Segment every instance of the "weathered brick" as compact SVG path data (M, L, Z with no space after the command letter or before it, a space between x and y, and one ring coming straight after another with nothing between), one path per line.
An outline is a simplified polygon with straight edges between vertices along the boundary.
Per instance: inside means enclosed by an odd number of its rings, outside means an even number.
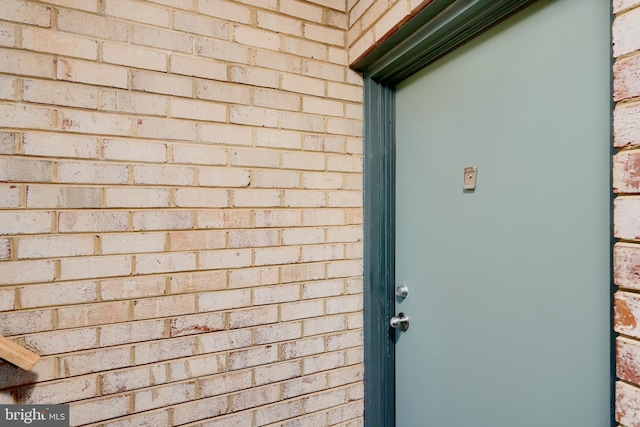
M213 332L225 329L226 325L226 315L223 313L206 313L175 318L170 321L170 337Z
M195 382L182 383L160 386L154 388L135 392L134 397L134 407L135 411L144 411L171 405L195 399L196 395Z
M252 388L249 390L238 393L231 396L231 411L239 411L245 409L264 405L278 401L280 397L280 385L270 385L268 386L258 387Z
M128 180L128 170L126 165L122 165L106 163L86 162L57 162L57 181L67 183L104 184L126 184Z
M270 12L261 10L257 10L257 25L258 27L273 31L277 31L297 36L302 36L302 24L300 20Z
M187 423L204 419L213 419L228 412L228 397L212 397L208 398L202 399L180 405L173 409L173 419L177 426Z
M106 159L114 160L137 161L146 161L162 163L167 161L167 144L161 142L126 139L105 139L103 143L103 154Z
M91 13L86 13L78 11L61 8L58 9L57 22L58 29L67 32L92 36L99 39L118 41L123 42L127 40L128 30L126 22L111 19Z
M252 384L252 376L250 371L244 371L240 372L236 372L226 373L202 379L199 383L199 387L200 395L204 397L209 397L245 389L250 388Z
M247 289L242 289L238 290L229 290L212 292L200 294L198 295L197 300L199 311L204 312L233 309L238 308L247 307L251 305L251 291Z
M222 232L203 230L196 231L174 232L170 234L170 243L171 251L182 251L224 248L226 245L226 234Z
M635 55L633 56L616 61L613 66L613 95L614 101L619 101L633 97L640 96L640 55Z
M242 288L265 285L275 284L279 282L279 269L276 267L261 267L257 268L248 268L229 271L229 288Z
M130 368L112 371L105 373L100 376L100 384L103 394L121 393L125 391L162 384L167 382L167 370L164 365L152 365L150 366L143 366L139 368Z
M201 142L216 144L235 145L244 146L251 145L253 129L242 126L230 124L223 124L199 123Z
M45 258L71 256L90 255L94 253L94 241L93 236L87 235L58 235L54 236L46 236L20 237L17 241L16 257L28 259L31 258Z
M195 309L195 296L191 294L179 295L164 296L153 298L144 298L133 301L133 316L134 320L181 315L193 313Z
M250 21L250 15L251 11L248 7L232 2L224 0L203 0L199 2L199 11L202 13L226 20L228 20L248 24Z
M16 290L13 288L0 288L0 311L10 311L15 309L16 294Z
M169 71L176 74L180 74L188 76L194 76L204 78L224 81L227 80L227 66L222 63L216 63L210 59L191 56L185 56L172 54L170 60L170 66Z
M637 418L638 409L640 408L640 389L631 385L625 383L621 381L617 381L615 387L615 420L621 424L631 427L636 427L640 425Z
M165 250L166 240L166 235L163 233L119 233L115 234L105 234L100 237L101 254L116 254L133 253L156 252L161 252Z
M228 331L206 334L198 337L199 347L199 354L231 350L233 349L247 347L251 345L251 331L239 329L234 331Z
M303 414L303 402L299 400L289 402L279 403L269 406L262 407L256 411L256 425L261 426L275 422L291 418Z
M100 296L102 300L113 300L124 299L122 300L144 297L149 297L163 295L166 290L166 278L159 276L135 276L131 277L123 278L100 280Z
M141 343L134 346L135 363L138 365L189 356L195 354L195 337L191 336L159 340L146 343Z
M278 320L278 306L264 306L266 307L253 308L235 311L229 313L229 327L233 329L236 328L245 328L258 325L264 325L277 322Z
M215 374L226 371L226 354L208 354L208 355L193 357L186 359L176 361L168 364L171 378L174 381L195 378L199 378Z
M4 285L33 283L53 281L55 274L55 261L51 260L29 260L25 261L12 261L0 263L0 276Z
M163 188L121 187L114 187L104 189L104 206L108 208L122 208L129 207L133 208L166 207L170 207L170 190Z
M126 68L119 66L88 61L66 58L59 58L56 63L56 77L61 80L92 84L109 87L128 88L128 72Z
M346 361L344 352L333 352L319 355L303 359L303 374L307 375L323 371L328 371L336 369L345 365L345 361Z
M305 399L305 407L307 412L312 412L337 406L346 402L346 389L339 389L337 390L333 390L317 394L310 396Z
M310 301L292 303L282 304L280 317L282 321L286 321L306 318L322 316L324 315L324 304L322 300L316 300Z
M296 360L280 363L256 367L254 368L255 374L255 381L256 385L260 385L282 381L301 376L301 361Z
M193 211L175 210L170 210L158 211L152 210L150 211L137 211L133 213L133 226L134 230L165 230L188 229L193 228L195 214Z
M190 78L181 76L170 75L161 73L155 73L143 71L132 71L132 81L133 89L148 92L187 97L193 96L193 84Z
M7 0L3 1L2 19L5 20L28 24L43 27L50 27L51 23L51 8L41 5L35 4L31 2L18 0Z
M299 262L300 258L300 247L292 247L287 247L260 248L254 250L254 265L264 265L287 264L293 264Z
M21 308L29 308L51 306L61 306L67 304L85 303L97 300L97 283L92 281L85 282L75 282L39 284L27 286L21 288L20 297Z
M97 396L97 382L95 377L78 377L80 378L69 379L43 384L33 387L19 389L18 400L20 404L35 404L43 402L48 402L48 404L65 403L78 400L91 398Z
M324 337L318 337L316 338L304 339L282 344L280 346L281 355L284 360L303 357L321 353L325 351L325 341Z
M82 85L72 84L65 82L61 82L37 80L23 80L22 85L23 99L30 102L57 105L61 105L92 109L96 109L98 94L96 89Z
M16 208L20 206L20 186L9 184L0 184L0 208ZM4 259L1 257L0 255L0 259Z
M255 328L255 340L256 344L266 344L281 341L285 341L300 338L302 337L302 324L298 322L293 323L277 324L264 327Z
M300 286L296 284L292 285L271 286L256 288L253 291L253 301L254 305L275 304L283 302L287 302L300 300Z
M50 53L54 54L93 60L97 60L98 45L96 41L83 37L69 35L35 27L24 27L22 31L22 44L25 49Z
M53 329L52 310L30 310L28 311L18 311L4 312L0 313L0 335L8 336L25 334L45 331Z
M161 320L156 320L132 322L102 326L100 328L100 346L109 346L146 341L159 340L166 337L165 326L165 322L162 318ZM153 349L143 348L142 350L144 355Z
M283 388L283 393L285 398L290 398L325 390L327 389L327 378L326 374L320 374L322 375L307 376L284 383Z
M232 249L228 250L213 250L200 252L199 257L199 263L198 267L201 269L219 269L238 268L250 266L252 263L251 255L251 250L247 249Z
M229 24L223 20L220 20L198 14L176 11L173 16L173 25L174 29L185 32L193 33L221 39L229 39Z
M164 409L162 410L150 411L142 412L142 413L120 418L112 422L107 422L103 423L103 427L142 426L159 426L170 425L169 416L169 409Z
M324 279L326 278L325 267L324 263L316 263L312 264L306 264L286 266L282 266L281 269L282 282L284 283L302 281Z
M250 171L246 169L238 168L214 168L200 167L198 170L198 181L199 185L214 187L245 187L249 186L251 180ZM207 161L207 159L200 159L201 162ZM211 163L216 160L210 159Z
M126 395L119 396L93 399L76 403L70 405L69 420L70 425L82 425L95 422L102 421L129 414L129 407L130 397Z
M221 289L226 287L226 271L202 271L198 272L172 274L169 278L169 286L171 293L181 293L197 291L209 291Z
M167 103L165 97L153 94L115 90L102 90L99 108L103 110L154 115L165 116L167 113ZM142 158L139 160L152 161L148 158ZM135 156L136 153L130 153L131 156ZM141 149L143 144L139 143ZM142 153L137 153L140 157Z
M188 53L192 53L194 42L192 36L179 32L166 30L158 28L134 24L132 26L131 39L132 43L166 50L170 50Z
M170 14L168 9L130 0L105 0L105 14L116 17L159 26L168 28L170 20Z
M112 256L90 257L64 258L60 262L60 279L65 280L85 279L103 277L126 276L131 275L132 262L131 257L127 256L114 255Z
M124 322L129 320L129 316L130 306L128 301L120 301L116 302L112 302L57 308L58 328L64 328L83 327L114 323Z
M113 348L94 350L61 357L59 358L60 370L65 377L69 377L81 375L89 373L111 370L128 366L131 361L131 349L128 347Z
M58 231L63 232L96 232L119 231L125 231L128 226L128 212L118 211L62 211L58 213Z
M91 187L79 187L30 185L25 187L26 204L28 208L44 208L49 209L54 208L99 208L101 201L101 192L99 188Z
M65 134L34 132L26 132L22 134L22 150L24 154L37 156L54 157L83 158L97 158L98 154L98 138Z
M363 421L361 418L364 414L364 401L358 401L339 406L334 408L329 411L328 416L329 422L335 425L339 425L338 423L350 420L354 421L353 427L355 427L358 425L362 425Z
M24 338L25 346L30 349L34 350L41 355L48 355L73 352L97 347L97 334L94 328L53 331L28 335Z
M623 147L640 145L640 104L634 102L633 104L617 105L613 112L613 129L614 147Z

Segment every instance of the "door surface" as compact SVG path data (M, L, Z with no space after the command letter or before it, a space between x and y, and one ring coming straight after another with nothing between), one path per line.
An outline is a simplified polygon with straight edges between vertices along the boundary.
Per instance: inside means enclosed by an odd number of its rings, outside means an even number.
M610 425L610 131L609 2L601 0L540 1L401 83L396 90L396 284L408 285L408 297L397 298L396 311L409 315L410 328L405 332L396 329L396 419L398 427L600 427ZM463 169L477 166L476 190L463 192Z

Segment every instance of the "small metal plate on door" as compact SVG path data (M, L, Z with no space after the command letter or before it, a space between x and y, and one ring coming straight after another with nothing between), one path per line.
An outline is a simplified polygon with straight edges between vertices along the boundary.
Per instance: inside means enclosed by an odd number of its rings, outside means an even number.
M476 187L476 178L477 170L475 166L470 167L465 167L464 170L463 186L463 190L474 190Z

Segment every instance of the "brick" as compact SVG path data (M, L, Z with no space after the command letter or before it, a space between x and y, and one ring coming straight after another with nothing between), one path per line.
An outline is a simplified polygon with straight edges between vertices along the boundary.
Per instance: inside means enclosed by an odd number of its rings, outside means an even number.
M327 49L326 45L319 43L302 39L291 37L283 37L284 52L305 58L313 58L319 60L327 60Z
M328 192L328 205L331 207L363 207L363 198L362 191L343 191L332 191Z
M166 235L163 233L131 233L105 234L100 237L101 254L115 254L134 253L157 252L164 252L166 243Z
M263 287L253 289L253 305L274 304L300 300L300 286L296 284L294 285L287 285Z
M169 70L171 73L224 81L227 79L227 66L222 63L217 63L209 59L190 56L183 56L173 54L170 59L170 66Z
M363 345L363 334L362 330L354 330L333 335L327 336L327 351L332 351L344 349Z
M234 372L218 375L208 378L204 378L199 381L200 385L199 389L201 396L206 397L214 396L240 390L246 389L251 387L251 371L245 371L243 372Z
M250 174L249 170L231 167L233 168L198 168L198 184L211 187L247 187L250 183ZM209 160L212 162L216 160ZM207 161L206 159L201 161Z
M30 371L26 371L18 367L7 362L0 363L0 388L4 389L17 386L21 386L35 383L34 375L37 375L37 380L44 382L56 378L57 360L52 357L42 357L33 367ZM8 403L14 403L13 401Z
M637 421L637 415L638 407L640 407L640 390L638 388L620 381L617 381L615 387L615 420L621 424L631 427L636 427L639 425Z
M327 377L324 373L323 375L307 376L291 381L287 382L283 385L283 394L286 400L287 399L328 389L327 388ZM299 399L298 402L302 402Z
M54 126L53 121L52 110L45 108L34 107L30 105L4 104L0 104L0 126L18 128L51 130Z
M248 47L241 46L227 42L217 40L205 39L199 38L197 45L197 54L201 56L212 58L220 61L244 64L249 64L249 51Z
M247 46L253 46L259 48L276 51L280 49L281 41L278 32L268 31L250 26L234 25L232 28L232 37L233 41L239 44Z
M303 357L320 353L325 352L325 341L323 337L317 337L319 338L304 339L282 344L280 345L282 358L285 360L290 359Z
M633 289L638 289L640 286L637 282L637 278L640 273L640 246L632 244L616 243L613 249L613 263L614 283L619 287Z
M195 354L195 337L191 336L174 338L163 340L159 340L146 343L137 344L134 348L135 354L135 362L137 365L172 359L189 356Z
M241 288L252 287L258 285L267 285L279 283L279 269L276 267L262 267L258 268L251 268L229 271L229 288Z
M193 6L193 1L191 0L152 0L153 3L169 6L181 9L191 9Z
M58 213L58 232L95 232L118 231L125 231L128 226L128 213L119 211L62 211Z
M203 101L180 99L175 98L171 100L171 113L172 117L209 121L218 121L222 122L226 121L227 113L227 107L221 104L207 101Z
M176 253L154 254L141 254L136 256L136 272L139 274L147 274L168 272L196 270L196 257L194 252L177 252Z
M291 402L286 402L264 407L262 407L256 411L256 425L261 426L294 417L303 414L303 401L293 401Z
M295 153L297 152L284 152L282 158L282 166L285 168L307 170L325 170L325 165L326 157L324 154L303 152Z
M159 386L151 389L136 392L134 396L134 405L135 411L143 411L171 405L195 399L196 396L195 383L181 383L163 386Z
M282 128L289 129L312 132L325 132L325 118L321 115L313 115L301 113L287 112L283 112L281 115Z
M36 103L71 106L92 109L97 109L97 90L83 85L78 85L60 82L36 80L23 80L22 88L24 100Z
M9 100L17 100L16 91L16 85L18 84L18 80L14 78L0 77L0 99Z
M218 417L212 420L208 420L202 427L224 427L245 426L253 424L253 412L244 412L242 413L236 414L222 417Z
M50 157L85 158L97 158L98 154L98 145L97 138L65 134L33 132L25 132L22 136L22 150L24 154L37 156Z
M203 312L207 312L240 308L251 306L251 291L248 289L241 289L239 290L232 290L218 291L199 294L197 298L198 311Z
M256 23L259 28L261 28L273 31L277 31L296 36L302 36L302 24L300 20L277 14L266 11L258 10L256 14L257 18Z
M22 45L24 49L49 53L92 60L98 59L98 46L97 41L82 37L69 35L35 27L24 27L22 30Z
M20 293L20 302L22 308L30 308L50 306L59 306L89 302L97 300L97 283L92 281L85 282L77 282L55 283L39 284L22 287Z
M614 237L631 240L640 238L640 222L635 214L637 207L640 203L640 197L618 197L614 199Z
M176 206L181 207L206 207L210 208L215 207L227 207L229 204L229 196L227 190L215 190L207 188L180 188L175 190L174 196Z
M66 377L76 376L91 373L111 370L128 366L131 360L131 350L127 347L119 347L117 348L101 349L93 351L89 351L61 357L59 358L60 370Z
M252 129L243 126L227 124L220 124L200 123L199 125L201 137L201 141L205 143L246 146L252 144Z
M254 334L256 344L267 344L282 341L286 341L301 338L302 336L302 324L298 321L293 323L277 324L264 327L256 328Z
M236 311L229 313L229 326L231 329L240 328L246 328L250 326L263 325L278 322L278 306L265 306L267 307L262 307Z
M239 411L245 409L264 405L278 401L280 396L280 389L279 385L270 385L261 387L253 388L249 390L241 392L231 396L231 411Z
M133 301L133 314L134 320L141 320L151 318L167 317L193 313L195 309L195 295L178 295L164 296L153 298L144 298Z
M94 253L94 241L93 236L87 235L72 235L70 236L60 235L54 236L45 236L21 237L17 239L17 244L16 257L25 259L34 258L46 258L71 256L90 255Z
M196 123L191 121L154 118L137 119L134 125L134 132L136 136L144 138L182 140L195 141L197 135L196 128Z
M283 204L287 207L322 207L327 205L327 197L326 192L314 190L288 190L284 192L284 199Z
M302 361L297 360L269 365L254 367L255 375L255 384L260 385L278 382L301 376L301 367Z
M281 267L282 282L285 283L300 281L324 279L326 275L325 272L325 265L321 263L314 264L306 264L286 266Z
M257 50L255 57L256 65L265 68L271 68L277 70L284 71L288 73L300 73L302 68L301 59L297 57L279 52L268 51L264 50ZM285 28L293 28L293 26L288 26ZM281 30L286 31L284 27Z
M362 241L363 237L363 230L361 226L344 226L340 227L331 227L327 229L327 241L332 242L357 242Z
M325 84L320 80L309 77L286 73L282 77L282 89L293 92L310 95L321 96L325 96Z
M178 96L189 97L193 96L193 85L191 79L187 77L142 71L132 71L132 86L134 90Z
M176 11L173 17L173 28L180 31L198 34L220 39L229 39L229 24L223 20L216 19L206 16L198 14Z
M328 414L329 422L334 423L338 423L350 420L354 421L354 425L353 423L352 426L363 425L363 420L362 419L364 412L364 402L360 401L356 402L353 402L346 405L340 406L330 410Z
M254 250L254 265L264 265L287 264L293 264L299 262L300 258L300 251L299 247L273 247L271 248L262 248Z
M26 195L26 204L28 208L96 208L100 207L100 189L89 187L67 187L30 185L26 187L25 191Z
M341 153L345 152L345 142L346 138L338 136L304 135L304 149L311 151L315 151L334 152Z
M169 279L171 293L180 293L198 291L208 291L221 289L226 287L226 271L203 271L199 272L172 274Z
M82 425L95 422L102 421L129 414L129 407L130 397L125 394L120 396L102 398L70 404L69 421L70 425Z
M15 26L5 22L0 22L0 46L12 47L16 47L16 28Z
M337 189L343 187L345 180L343 175L338 173L320 172L305 172L302 176L303 188L314 189Z
M234 331L229 331L206 334L198 337L199 343L199 353L211 353L246 347L251 345L251 331L247 330L238 330Z
M146 161L160 163L167 161L167 144L161 142L151 141L146 141L127 139L105 139L103 143L103 154L105 159L114 160L137 161Z
M170 234L170 245L171 251L184 251L222 248L226 247L226 233L206 230L200 230L196 231L176 232Z
M132 123L131 118L120 115L97 112L90 112L75 110L61 110L58 114L59 126L63 131L83 133L87 133L109 135L129 135L131 132L131 127Z
M322 316L324 315L324 303L320 300L313 301L309 301L283 304L281 307L281 320L284 321L294 320L308 318Z
M69 58L59 58L56 63L56 77L61 80L92 84L109 87L128 88L128 72L126 68L120 66L73 59Z
M204 313L206 314L201 314L171 319L170 324L170 336L173 337L213 332L217 331L224 330L226 326L226 315L223 313L218 313L214 314L210 313Z
M275 110L247 106L235 105L230 107L230 122L237 124L258 126L277 127L279 119L279 113Z
M55 262L51 260L29 260L27 261L18 261L4 262L0 263L0 277L2 277L3 285L22 284L42 282L53 281L55 274Z
M304 38L320 42L337 46L345 46L345 35L344 30L329 28L324 25L319 25L311 23L305 23L303 27L303 34Z
M192 211L178 210L173 210L157 211L154 210L150 211L137 211L133 213L133 230L165 230L188 229L193 228L194 222L194 217L195 213Z
M129 320L129 301L122 301L120 302L111 302L107 303L93 304L71 307L62 307L57 310L58 324L58 328L66 328L83 327L122 322Z
M64 9L58 9L57 22L57 26L59 30L66 32L91 36L99 39L117 41L123 42L127 40L128 32L128 27L126 22L111 19L91 13L86 13L74 10Z
M362 365L353 366L329 372L329 387L339 387L347 384L361 382L364 374Z
M24 212L10 211L0 211L0 235L13 234L32 234L50 232L52 228L51 212L43 211Z
M106 188L104 192L105 207L112 208L133 207L137 208L148 207L169 207L170 203L170 193L168 189L160 188L120 187Z
M71 8L78 9L90 12L98 12L98 0L46 0L46 3L58 5L67 8Z
M324 371L330 371L345 366L345 356L344 352L332 352L303 359L303 374L306 375Z
M30 349L34 350L41 355L48 355L73 352L97 347L97 337L96 330L92 328L86 328L80 329L47 332L36 334L28 335L24 338L25 346ZM68 385L72 388L72 383Z
M305 399L305 407L307 412L312 412L337 406L346 402L346 393L345 389L340 389L338 390L334 390L310 396Z
M43 27L50 27L51 23L51 8L26 1L14 0L3 0L2 20L6 20Z
M31 310L29 311L13 311L0 313L0 335L8 336L26 334L45 331L53 329L52 310Z
M621 337L616 338L616 373L617 377L630 383L636 384L640 383L640 366L637 364L640 359L640 347L637 341Z
M167 112L167 104L165 97L156 95L137 92L106 90L102 92L100 106L101 110L153 115L166 116ZM130 154L133 156L136 154Z
M165 50L169 50L187 53L192 53L194 41L192 36L179 32L167 30L151 27L133 24L132 27L131 40L133 44L148 46Z
M247 7L230 1L220 0L203 0L199 2L199 11L204 14L209 15L226 20L248 24L250 23L251 10Z
M362 260L345 260L343 261L334 261L328 265L327 272L328 278L342 277L357 276L362 275Z
M300 107L301 103L299 95L289 94L281 91L256 89L254 92L253 104L257 106L282 110L300 111Z
M264 365L278 360L277 347L270 345L260 347L254 347L250 349L234 351L229 353L229 368L233 370L240 369L253 366Z
M301 149L302 147L301 137L299 133L295 132L278 129L256 129L256 145L263 147L288 148L291 149Z
M113 255L113 256L90 257L68 258L60 259L60 280L72 280L88 278L123 276L127 276L131 274L132 262L131 258L128 256Z
M316 114L323 114L341 117L340 116L344 115L345 106L342 102L336 101L313 97L304 97L302 101L302 112Z
M0 207L5 208L14 208L19 207L20 203L20 187L15 185L7 184L0 184ZM1 255L0 259L2 259Z
M613 112L613 141L615 147L624 147L640 145L640 104L636 103L633 104L617 105Z
M167 9L151 5L130 0L105 0L105 14L116 17L143 23L165 27L169 27L170 14Z
M617 13L623 11L623 10L638 4L638 0L613 0L613 13Z
M612 25L612 30L613 54L614 58L626 54L633 52L640 49L640 44L638 40L640 36L640 10L636 8L626 13L617 16Z
M316 6L296 0L282 0L280 6L281 13L314 22L320 23L322 22L323 10L321 7Z
M59 162L57 165L57 182L74 183L99 184L126 184L128 180L128 170L126 165L106 164L103 162L98 163L92 162Z
M168 62L167 54L149 49L128 45L124 45L105 42L103 45L102 54L103 60L108 63L127 66L144 69L159 71L166 71ZM135 79L134 88L139 88L140 82Z
M636 55L631 57L616 61L613 66L613 75L614 79L613 90L613 95L614 101L619 101L630 98L635 97L640 95L640 55Z
M101 346L111 346L137 342L153 340L158 340L165 337L165 320L156 320L124 323L120 324L110 325L100 327L100 342Z
M169 410L165 409L161 410L144 412L143 413L120 418L113 422L108 422L101 424L105 427L141 426L161 426L170 425L169 416Z
M341 331L346 328L346 320L345 316L333 316L331 317L327 317L315 319L309 319L304 321L304 336L309 336ZM332 314L328 309L326 314Z
M96 378L86 377L71 379L66 379L62 381L52 382L32 387L20 389L18 396L18 400L20 404L37 404L41 402L46 402L49 404L66 403L72 401L91 398L97 396Z
M0 132L0 154L13 154L15 151L16 133L10 132Z
M238 148L231 151L231 164L241 166L249 166L273 168L278 168L280 163L280 154L274 150L244 149Z
M275 230L231 230L229 233L229 247L234 248L244 248L257 247L274 246L278 244L279 238L278 232Z
M298 226L302 225L301 213L299 211L291 210L255 210L254 215L255 227L269 227Z
M237 207L276 207L280 206L280 191L276 190L250 189L243 189L237 190L238 189L232 191L232 195L233 199L232 206Z
M228 412L228 397L211 397L183 404L178 406L173 409L173 420L176 425L181 425L187 423L204 419L213 419Z
M16 300L15 295L16 293L14 288L2 288L0 291L0 311L10 311L15 309L15 302Z
M159 276L151 276L145 277L135 276L133 277L103 280L100 283L100 293L101 299L106 300L130 299L135 298L156 296L164 294L166 289L166 278Z
M226 371L226 354L210 354L202 356L194 357L169 363L169 369L172 381L194 378L199 378L215 374Z

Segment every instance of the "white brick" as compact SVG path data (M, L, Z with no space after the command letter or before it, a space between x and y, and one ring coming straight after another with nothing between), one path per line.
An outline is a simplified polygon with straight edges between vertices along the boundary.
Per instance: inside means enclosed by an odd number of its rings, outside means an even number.
M250 183L250 170L230 167L232 168L198 168L198 181L200 185L215 187L247 187ZM201 159L202 162L207 161L213 162L214 160Z
M0 290L0 311L10 311L15 309L15 289L11 288L4 288Z
M96 208L100 207L100 189L89 187L67 187L30 185L26 187L25 191L26 195L26 203L28 208Z
M272 246L278 245L279 239L279 235L277 230L229 230L229 247L234 248L244 248Z
M169 11L166 9L130 0L105 0L105 14L134 21L165 27L169 27L170 16Z
M195 351L195 337L190 336L186 337L175 338L153 341L153 342L137 344L134 348L135 354L135 363L138 365L193 355Z
M238 328L246 328L252 326L274 323L278 322L278 310L277 306L267 306L265 307L255 308L231 312L229 315L229 328L233 329ZM258 365L255 360L248 361L253 365ZM231 358L230 359L230 365L233 365Z
M57 182L74 183L99 184L126 184L128 180L128 168L124 165L111 164L102 162L98 163L94 162L58 162L57 167Z
M264 365L278 360L278 355L277 346L267 345L269 346L257 347L246 350L238 350L229 353L229 368L233 370L240 369L253 366Z
M205 313L203 314L184 316L173 319L170 322L170 336L173 337L196 334L208 333L223 330L226 328L226 313ZM222 365L224 359L221 357L216 361ZM191 363L190 366L193 367L196 363ZM176 380L172 372L172 379ZM214 372L206 372L210 373Z
M222 310L226 310L238 308L247 307L251 305L251 291L248 289L241 289L239 290L218 291L198 295L197 303L200 312L206 312Z
M280 191L276 190L245 189L243 190L233 190L233 201L232 205L236 207L275 207L280 206Z
M44 27L49 27L51 23L51 8L31 3L26 1L16 0L3 0L2 20L12 21Z
M256 385L260 385L277 382L297 377L301 375L301 361L296 360L287 362L270 365L262 366L254 368L255 372L255 381Z
M164 230L189 229L193 227L195 214L193 211L175 210L167 210L163 211L137 211L133 213L133 230Z
M65 258L60 261L60 280L68 280L103 277L124 276L131 274L131 269L132 265L131 258L127 256L104 256L100 257Z
M153 365L137 368L131 368L124 370L111 371L106 373L101 376L101 387L104 394L110 394L161 384L167 382L166 368L162 365Z
M325 341L324 337L318 337L316 338L304 339L286 343L281 345L282 359L293 359L325 352Z
M296 149L301 149L302 147L301 135L297 132L287 131L279 129L256 129L256 146Z
M137 165L133 167L133 181L137 184L152 184L156 185L160 184L171 185L191 185L194 181L194 168L176 166L162 165Z
M219 20L198 14L175 11L173 19L173 23L174 29L186 32L199 34L220 39L228 39L229 35L229 24L223 20Z
M177 293L207 291L225 288L226 286L226 271L203 271L199 272L172 274L169 280L171 293Z
M315 317L324 315L324 306L323 301L319 300L311 301L292 303L284 304L281 307L281 320L284 321Z
M4 127L40 129L51 130L54 126L52 113L54 112L47 108L34 107L30 105L6 104L0 104L0 126Z
M640 43L637 41L640 36L640 9L636 8L626 13L617 16L614 21L612 26L613 44L613 56L617 57L640 49Z
M223 248L226 247L226 232L222 231L200 230L195 231L174 232L170 233L170 245L171 251L184 251Z
M246 146L252 144L252 129L244 126L225 124L206 124L202 123L199 124L202 142L209 143Z
M64 403L72 401L91 398L97 395L96 382L96 378L81 377L74 379L66 379L62 381L50 383L33 387L24 388L19 391L19 402L22 404L35 404L46 401L50 404Z
M69 134L30 132L24 132L22 138L22 149L24 154L49 157L90 158L97 158L98 152L98 145L97 138L93 137L78 136Z
M292 401L290 402L284 402L269 406L259 408L256 412L256 426L262 426L274 422L283 420L303 414L303 401Z
M255 256L254 264L258 265L293 264L299 262L300 256L300 251L299 247L294 247L289 246L285 247L260 248L254 250Z
M124 300L128 299L163 295L166 290L166 279L161 276L134 276L132 277L103 280L100 283L100 295L102 300L116 300L120 299Z
M128 225L128 213L116 211L62 211L58 213L58 230L61 232L89 232L112 231L123 231L127 229Z
M169 368L172 380L175 381L186 379L202 377L226 371L226 354L210 354L207 355L185 359L169 363ZM215 318L217 316L211 316Z
M281 91L256 89L254 92L254 98L253 103L257 106L282 110L300 111L300 107L301 103L299 95L289 94Z
M192 37L181 32L172 31L151 27L133 24L132 28L131 39L132 43L140 45L148 46L166 50L170 50L188 53L192 53L194 41Z
M160 386L150 389L136 392L134 396L134 405L135 411L143 411L183 402L195 399L196 395L195 387L195 383L179 383L166 386Z
M53 32L49 30L33 27L24 27L22 30L22 44L24 49L39 51L61 55L93 60L97 59L98 46L97 41L82 37Z
M252 175L252 185L257 188L300 188L300 173L295 172L276 170L257 170Z
M73 59L69 58L59 58L56 63L56 75L59 80L65 80L111 87L124 88L128 88L128 72L126 68L113 65Z
M127 415L129 411L129 405L130 397L125 395L115 397L103 398L96 400L84 401L70 405L69 420L70 425L81 425Z
M0 46L12 47L16 47L16 27L8 23L2 22L4 23L0 23Z
M97 104L98 94L96 89L82 85L65 82L60 82L36 80L23 80L22 87L23 95L23 99L30 102L57 105L61 105L92 109L97 109Z
M55 67L54 56L10 49L4 49L0 48L0 72L5 73L51 78L55 75Z
M42 258L72 256L89 255L94 254L94 238L90 235L58 235L54 236L21 237L17 239L17 243L16 258Z
M140 71L132 71L132 81L133 89L149 92L187 97L191 97L193 93L193 84L190 78L165 74Z
M105 159L133 161L144 161L161 163L167 161L167 144L160 142L156 142L127 139L105 139L103 143L103 152Z
M102 92L100 105L100 109L110 111L114 111L165 116L167 113L167 103L164 97L156 95L137 92L120 91L110 90L106 90Z
M242 288L251 287L259 285L267 285L279 283L279 269L276 267L262 267L258 268L252 268L229 271L229 288Z
M181 99L175 98L171 100L171 113L172 117L183 118L207 121L214 121L225 122L227 115L227 109L224 105L212 102Z
M282 15L260 10L257 10L257 26L266 29L273 31L277 31L297 36L302 36L302 23L298 20Z
M129 320L130 305L128 301L113 302L57 308L58 324L58 328L73 328L123 322Z
M109 208L136 207L134 208L151 207L169 207L169 190L161 188L114 187L105 189L105 206Z
M278 32L267 31L248 26L234 25L232 29L233 33L233 41L239 44L252 46L275 51L279 50L281 42Z
M171 55L170 62L170 70L172 73L198 77L223 81L227 79L227 66L222 63L217 63L209 59L190 56Z
M0 313L0 334L6 336L18 335L44 331L53 329L52 310L33 310L31 311L18 311L4 312Z
M195 270L196 264L196 258L195 253L189 252L182 252L178 253L150 254L141 254L136 256L136 272L140 274L147 274L165 272L169 272Z
M272 127L277 127L279 119L279 112L275 110L247 106L235 105L230 108L230 122L237 124Z
M253 291L253 301L254 305L271 304L275 304L283 302L288 302L300 300L300 286L296 284L297 285L288 285L274 286L255 288Z
M112 325L108 325L100 327L100 342L101 346L110 346L143 341L158 340L165 337L165 320L153 320L149 321L131 322Z
M283 324L281 323L258 328L255 329L255 340L256 344L265 344L282 341L287 341L297 339L302 337L302 326L300 322L295 322L293 323L287 323Z
M250 23L250 18L251 12L249 8L242 5L239 5L235 2L220 0L201 0L199 3L199 11L205 14L217 17L223 19L247 24Z
M243 249L234 249L230 250L216 250L200 252L199 259L199 269L218 269L237 268L249 266L252 264L251 250Z
M14 208L19 207L20 203L20 187L15 185L7 184L0 184L0 208Z
M127 24L125 22L111 19L91 13L85 13L69 9L59 8L57 18L58 29L67 32L92 36L99 39L119 41L126 41L128 32Z
M24 339L27 348L37 349L39 355L45 355L66 353L93 348L97 346L97 334L95 328L78 329L46 332L37 334L27 335ZM72 383L66 385L73 387ZM70 389L68 393L74 393Z
M174 198L176 206L181 207L206 207L210 208L217 207L225 207L229 206L229 195L227 190L214 189L208 188L179 188L175 190Z
M215 419L219 416L227 413L228 399L225 395L225 397L212 397L198 400L177 406L173 410L173 420L176 425L180 425L194 421L205 419Z
M4 285L44 282L53 281L55 274L55 265L54 261L48 260L39 260L37 261L12 261L0 263L0 277L2 277L2 281Z
M281 0L280 11L285 14L311 21L320 23L323 15L323 8L296 0Z
M241 46L237 44L216 40L204 39L198 39L198 47L197 51L198 55L207 57L222 61L244 64L249 64L249 51L248 47Z
M251 345L251 330L236 330L232 331L216 332L198 337L199 341L199 353L212 353L239 348L247 347Z
M58 306L90 302L97 300L97 283L92 281L85 282L77 282L55 283L39 284L23 287L20 293L21 308L30 308L50 306Z
M283 128L312 132L325 132L325 117L322 115L314 115L301 113L287 112L281 112L281 123Z
M121 348L102 349L80 353L59 358L61 371L65 377L76 376L84 374L115 369L128 366L131 360L131 350L126 347L119 347Z

